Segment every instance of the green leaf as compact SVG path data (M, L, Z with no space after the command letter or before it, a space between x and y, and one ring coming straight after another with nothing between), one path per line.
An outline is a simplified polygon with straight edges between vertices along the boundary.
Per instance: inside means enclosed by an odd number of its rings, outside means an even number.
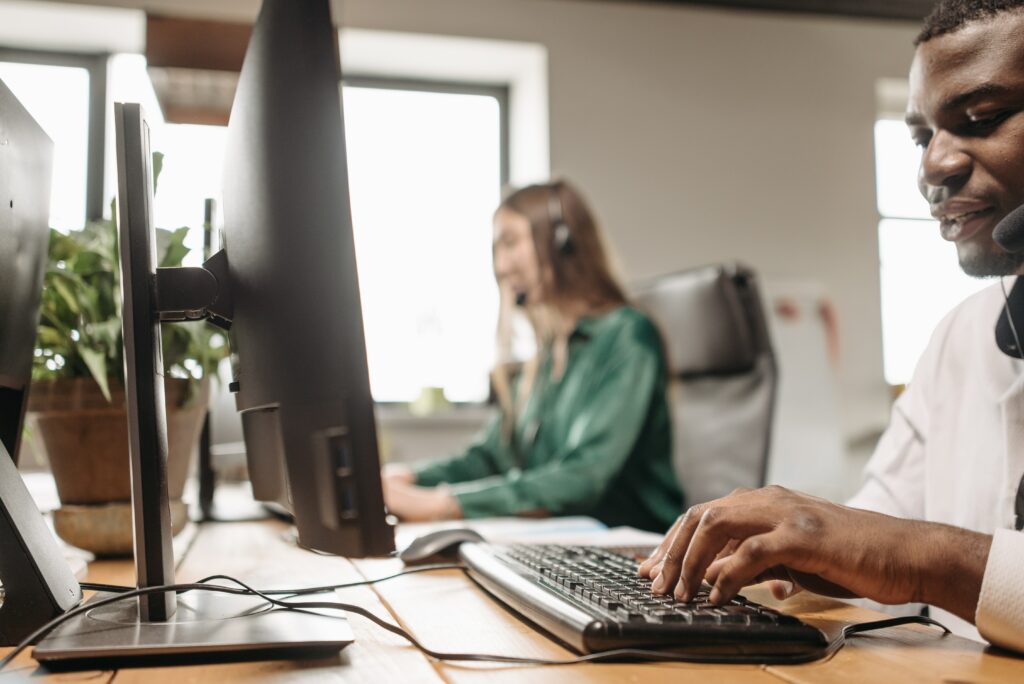
M111 201L111 219L88 222L82 229L66 234L51 229L48 266L40 309L40 320L37 342L39 355L33 357L32 378L92 377L109 400L108 373L124 368L121 323L120 269L118 256L117 199ZM181 326L163 325L165 371L189 377L215 375L217 363L227 355L225 344L212 345L213 335L224 336L208 325L201 323L191 323ZM157 229L157 262L162 267L179 267L190 250L184 245L189 229L184 227L172 231ZM156 152L153 156L153 182L155 187L162 169L163 155ZM57 356L63 358L63 364L48 369Z
M101 352L85 347L79 347L79 351L93 378L97 383L108 402L112 401L108 384L107 373L107 360Z
M81 308L75 294L61 275L52 279L49 283L60 296L63 300L65 304L72 313L76 315L80 313Z
M160 152L153 152L152 155L153 191L155 196L158 186L158 180L161 173L164 158L164 154Z
M157 230L157 243L158 253L162 255L159 262L159 267L174 267L181 266L184 258L191 250L184 243L189 231L189 227L181 227L172 231L161 229Z

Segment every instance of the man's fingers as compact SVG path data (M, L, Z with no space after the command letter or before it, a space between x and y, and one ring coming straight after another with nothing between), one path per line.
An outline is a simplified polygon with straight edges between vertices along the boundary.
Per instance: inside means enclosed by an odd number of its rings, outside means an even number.
M744 505L757 498L759 490L736 489L731 495L714 501L693 506L680 519L678 526L660 561L661 567L653 569L659 573L651 588L656 594L669 593L676 584L682 570L682 564L694 534L702 518L709 510L725 509L739 505Z
M679 516L670 528L661 542L650 557L641 563L638 569L638 575L654 579L655 575L652 571L660 565L667 549L685 514Z
M777 600L785 600L803 591L803 588L798 584L789 580L772 580L768 582L768 588Z
M723 603L736 595L740 589L775 566L785 565L789 557L789 547L784 538L785 533L778 530L766 533L750 536L741 543L737 549L723 564L719 571L709 598L713 603Z
M701 517L707 508L708 504L692 506L682 517L676 530L671 539L663 555L657 578L652 585L652 592L657 593L668 593L677 581L681 570L682 560L690 543L691 538L699 523Z
M705 573L705 580L712 584L714 583L714 579L717 575L718 570L722 567L723 561L731 555L738 546L740 540L731 539L717 555L715 559L708 567Z
M730 545L736 548L730 556L731 558L741 549L747 538L774 529L776 518L767 513L765 507L753 505L735 505L737 506L709 508L702 516L685 553L680 578L674 593L677 600L690 600L695 594L710 565L723 550ZM724 564L719 569L719 573L729 565Z

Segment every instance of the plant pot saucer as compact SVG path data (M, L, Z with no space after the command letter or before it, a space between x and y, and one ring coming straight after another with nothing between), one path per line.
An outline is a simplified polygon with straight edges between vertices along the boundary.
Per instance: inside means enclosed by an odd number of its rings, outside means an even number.
M130 556L133 552L133 535L132 506L127 501L93 505L64 505L53 512L54 530L63 540L74 546L91 552L97 556ZM172 532L176 535L183 530L188 520L187 507L181 500L170 501L170 509L172 521Z

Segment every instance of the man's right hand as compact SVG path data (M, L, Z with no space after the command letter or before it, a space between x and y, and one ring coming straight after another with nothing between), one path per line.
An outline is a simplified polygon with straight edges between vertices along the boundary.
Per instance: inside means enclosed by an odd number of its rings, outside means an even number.
M657 593L673 593L679 600L691 600L705 577L713 583L710 600L720 603L732 598L744 585L768 579L783 579L820 593L861 596L889 604L923 602L938 605L968 620L973 618L991 537L950 526L902 519L838 505L825 500L774 486L756 490L738 491L727 497L692 507L679 518L653 556L641 565L640 574L654 579L653 590Z

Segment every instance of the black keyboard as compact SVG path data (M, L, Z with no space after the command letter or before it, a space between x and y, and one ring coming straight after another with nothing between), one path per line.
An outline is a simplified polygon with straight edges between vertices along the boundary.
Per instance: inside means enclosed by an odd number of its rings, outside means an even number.
M827 653L828 641L821 631L795 618L738 596L723 606L710 603L706 584L692 601L684 603L665 596L652 595L651 581L637 576L638 561L618 550L589 547L549 545L521 545L503 546L469 543L460 546L460 554L474 580L502 601L578 652L589 653L626 648L659 649L726 662L795 662L814 659Z

